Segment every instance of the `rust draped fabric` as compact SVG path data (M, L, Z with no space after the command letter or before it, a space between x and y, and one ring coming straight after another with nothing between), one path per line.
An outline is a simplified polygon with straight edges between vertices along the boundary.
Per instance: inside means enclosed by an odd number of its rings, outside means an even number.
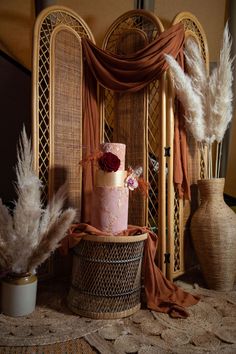
M155 258L158 240L157 235L145 227L133 226L129 226L128 229L121 233L119 236L128 236L146 233L149 235L146 241L145 240L144 254L142 265L142 272L144 280L144 284L146 301L146 308L159 312L168 313L171 317L178 318L184 318L188 317L188 313L185 308L195 304L199 301L199 297L191 295L175 285L165 277L155 263ZM80 224L76 224L71 227L70 231L62 243L61 251L64 255L67 254L69 248L76 246L83 237L88 234L100 236L110 236L112 235L99 230L90 225L83 223Z
M159 79L168 66L165 60L164 53L169 54L178 60L179 63L183 63L184 28L182 24L176 24L167 30L161 33L158 38L142 49L132 54L124 56L118 55L102 50L86 38L82 38L82 46L83 50L85 71L84 75L83 96L83 144L84 148L83 153L84 158L94 153L99 146L99 117L96 94L97 82L108 89L118 92L136 92L144 87L153 80ZM175 175L174 179L178 189L180 197L184 195L189 197L189 190L186 163L186 140L185 131L180 117L176 117L177 122L175 126L175 148L176 150L174 171ZM92 162L84 167L82 205L83 205L82 220L86 222L90 221L90 214L91 196L93 188L93 171Z

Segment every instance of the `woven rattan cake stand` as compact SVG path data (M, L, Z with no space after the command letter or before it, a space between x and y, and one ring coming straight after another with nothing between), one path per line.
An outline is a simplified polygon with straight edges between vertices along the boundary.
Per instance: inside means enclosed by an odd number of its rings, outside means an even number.
M72 282L68 298L68 306L74 312L82 316L99 319L112 319L130 316L140 309L141 277L141 271L144 242L147 237L147 234L132 236L108 236L86 235L74 249L72 276Z

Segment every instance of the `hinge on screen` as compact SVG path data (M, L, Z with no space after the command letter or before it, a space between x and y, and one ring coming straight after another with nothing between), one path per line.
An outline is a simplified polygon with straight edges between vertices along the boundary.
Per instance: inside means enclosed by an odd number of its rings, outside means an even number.
M165 158L166 156L170 157L171 155L171 148L169 147L164 147L164 154Z
M164 259L164 263L166 263L170 264L170 253L165 253L164 255L165 261Z

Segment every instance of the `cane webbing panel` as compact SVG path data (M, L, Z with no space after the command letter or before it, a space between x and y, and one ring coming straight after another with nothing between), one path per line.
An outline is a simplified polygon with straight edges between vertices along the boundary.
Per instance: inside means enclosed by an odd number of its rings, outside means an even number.
M144 89L136 93L127 93L115 94L114 99L114 122L113 141L126 144L126 160L130 166L145 166L146 162L146 158L145 154L146 148L145 144L146 140L147 120L147 99L146 90ZM125 31L121 34L116 43L116 54L131 54L144 47L147 43L146 34L139 30L134 29ZM129 224L138 225L144 225L146 221L145 214L145 208L144 197L139 193L130 193L129 198Z
M126 163L133 167L142 166L144 170L144 177L149 183L150 187L148 199L136 192L130 194L129 219L129 224L146 225L157 228L158 224L158 180L157 175L160 150L160 126L161 122L160 105L160 86L158 81L153 81L147 88L135 93L126 93L116 94L106 89L101 91L102 124L104 134L101 139L107 141L122 142L126 144L127 148ZM119 54L129 54L134 52L143 47L155 39L163 29L162 25L156 17L144 11L133 10L127 13L116 20L106 34L104 41L103 48L111 52Z
M45 204L55 187L55 180L57 180L56 185L60 183L68 173L68 168L75 168L73 157L71 161L67 159L62 161L62 155L59 159L60 151L59 143L63 142L62 150L65 152L68 146L68 157L73 147L73 155L76 156L76 146L77 148L77 161L78 163L81 155L81 143L82 116L81 107L81 72L76 80L70 80L71 77L81 69L82 57L78 37L87 37L93 41L93 37L89 29L82 19L74 12L64 7L52 6L44 10L38 17L35 25L34 42L33 87L33 126L34 132L33 136L35 160L35 168L39 175L44 185L43 194L43 201ZM80 193L80 186L79 169L78 172L78 182L77 186L75 180L75 170L74 171L73 181L69 186L69 199L74 203L78 204L78 193ZM54 57L51 56L51 45L53 33L54 33L64 26L63 35L56 37L60 39L60 44L56 45L56 52ZM63 125L56 127L54 133L58 135L63 134L60 138L56 147L56 151L53 149L55 144L51 121L54 113L54 123L57 122L55 114L60 113L60 121ZM52 69L56 70L56 74L60 74L56 81L52 91ZM59 169L54 169L52 152L54 151L58 157L55 157L59 165ZM67 54L67 41L63 44L66 36L71 42ZM65 62L57 56L59 52L64 56ZM75 143L75 137L77 133L79 134L77 138L77 146L73 145ZM63 87L63 81L65 78L65 87ZM76 84L78 89L79 93L76 93ZM54 60L57 60L57 65L55 66ZM57 102L61 102L59 108ZM53 107L56 107L56 111L53 111ZM53 104L56 99L57 105ZM61 87L57 87L59 82ZM71 195L77 194L77 197Z
M49 179L49 194L56 190L67 180L69 194L67 202L69 206L77 208L78 218L80 221L81 206L82 171L79 167L79 162L82 158L82 59L82 49L80 39L69 30L65 29L61 29L53 36L52 47L53 45L52 63L53 61L52 69L51 82L53 101L52 113L50 119L51 140L54 144L50 144L50 163L51 169Z
M187 138L189 150L188 161L188 172L191 189L191 203L187 200L179 200L177 193L174 193L175 197L173 209L169 210L170 218L173 218L173 228L168 230L170 260L171 259L169 266L168 273L169 278L174 278L184 273L187 269L193 265L185 262L187 257L184 256L184 252L190 253L194 251L189 248L191 244L189 243L188 249L184 249L186 242L186 237L190 237L189 232L189 217L196 207L198 197L195 186L198 179L204 175L204 163L201 158L199 150L195 141L189 134ZM188 12L184 12L177 15L172 23L175 24L181 22L184 26L186 38L190 36L198 43L205 61L207 70L209 66L209 61L207 41L203 28L195 16ZM174 187L169 184L167 189L171 190ZM168 119L173 119L174 114L170 114ZM193 257L188 257L188 259L196 259Z
M149 84L148 93L148 167L149 196L148 201L148 214L147 223L148 227L157 227L158 213L158 190L160 187L160 181L158 180L159 164L159 158L161 151L161 137L160 122L163 117L161 117L161 100L160 93L161 89L159 80L156 80Z
M180 221L179 223L180 215L180 202L176 192L175 194L174 203L174 246L174 269L175 271L180 269L180 239L181 241L180 232L181 232L180 227Z

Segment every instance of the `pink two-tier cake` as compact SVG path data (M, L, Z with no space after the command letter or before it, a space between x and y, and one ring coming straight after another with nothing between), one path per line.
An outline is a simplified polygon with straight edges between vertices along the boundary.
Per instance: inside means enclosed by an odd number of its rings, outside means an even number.
M106 143L101 145L101 149L103 153L111 153L121 161L117 171L113 171L109 172L100 168L96 171L95 186L93 194L93 198L91 222L92 225L102 231L110 233L115 235L127 229L128 223L128 211L129 189L125 185L125 180L127 176L127 171L125 171L125 155L126 147L124 144L114 143Z

